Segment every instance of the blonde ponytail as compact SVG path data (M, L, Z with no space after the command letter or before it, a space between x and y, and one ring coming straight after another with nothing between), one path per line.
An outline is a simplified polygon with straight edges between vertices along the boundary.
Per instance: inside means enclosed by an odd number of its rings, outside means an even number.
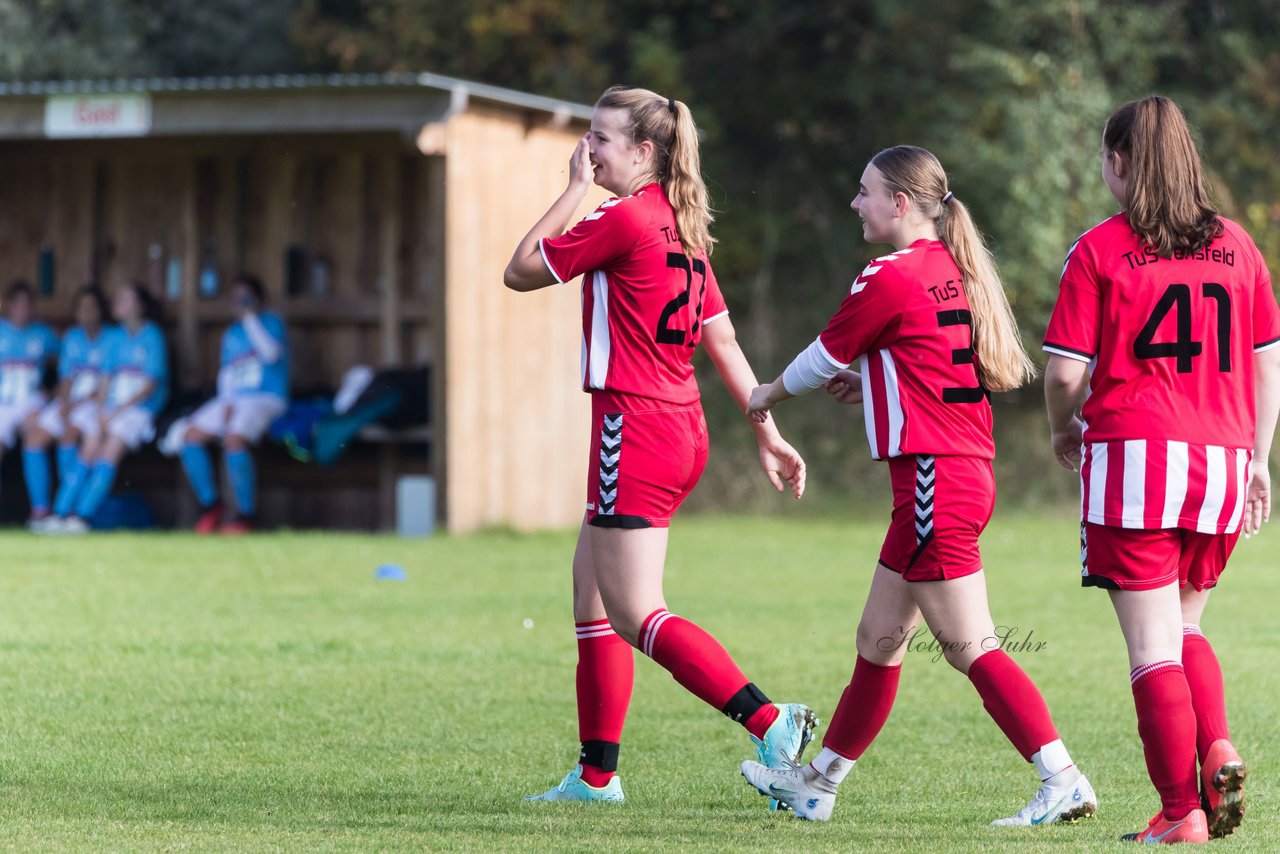
M677 227L685 254L691 256L702 250L710 257L715 241L709 230L714 218L711 214L707 190L701 171L698 132L690 111L684 103L672 100L675 116L675 130L663 182L663 188L676 213Z
M662 97L649 90L615 86L607 90L596 103L596 108L623 110L628 118L624 126L633 145L647 140L653 144L654 152L651 180L659 182L675 212L677 228L683 251L690 256L703 252L711 256L715 241L709 230L713 220L707 190L701 171L698 132L687 104Z
M902 192L910 198L922 214L935 222L941 240L952 256L961 273L962 285L970 305L974 349L980 381L991 391L1009 391L1036 377L1036 366L1025 351L1016 320L1000 279L995 261L964 204L948 191L946 174L937 158L928 150L915 146L897 146L880 152L870 162L879 170L890 193Z
M973 346L983 386L993 391L1013 390L1036 377L1036 367L1024 349L1017 323L1000 278L994 259L964 204L953 197L944 207L941 217L940 238L951 254L961 272L963 286L970 305L973 327Z

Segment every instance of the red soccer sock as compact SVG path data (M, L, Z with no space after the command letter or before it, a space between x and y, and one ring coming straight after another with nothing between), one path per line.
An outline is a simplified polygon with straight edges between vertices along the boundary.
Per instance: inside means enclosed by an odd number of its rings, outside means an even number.
M983 654L971 664L968 675L983 701L984 708L1026 761L1031 761L1034 754L1043 746L1057 740L1059 736L1043 697L1033 682L1017 664L1002 650L997 649Z
M1212 647L1196 625L1184 625L1182 665L1190 691L1196 722L1196 750L1202 763L1212 743L1220 739L1229 739L1223 677L1220 665Z
M858 655L849 685L845 689L823 739L823 745L846 759L855 760L861 756L876 737L886 722L896 697L901 669L900 665L885 666L872 663Z
M643 622L639 638L640 650L670 672L677 682L702 700L745 726L751 734L760 738L777 717L777 709L746 677L727 652L711 635L692 622L661 609L650 614Z
M582 779L589 785L598 788L607 784L616 772L620 739L633 690L634 656L632 647L615 633L607 619L576 623L578 658L576 677L577 703L581 749Z
M1173 661L1160 661L1139 666L1131 671L1131 681L1137 715L1138 727L1150 778L1160 795L1165 819L1179 821L1199 805L1195 749L1196 725L1190 689L1181 664Z
M748 732L757 738L762 739L767 731L777 719L780 713L778 707L772 703L766 701L761 705L743 721L743 725ZM754 684L749 687L754 689Z

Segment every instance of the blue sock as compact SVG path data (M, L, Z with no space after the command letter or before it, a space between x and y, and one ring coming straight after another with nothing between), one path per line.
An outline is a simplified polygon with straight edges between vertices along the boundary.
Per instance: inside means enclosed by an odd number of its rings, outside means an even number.
M256 471L252 454L247 450L226 453L225 460L231 485L239 512L246 516L253 516L256 511Z
M184 470L202 509L212 506L217 501L217 490L213 468L207 448L201 444L186 443L182 448L181 459Z
M69 444L67 445L59 445L57 449L56 459L58 470L58 477L60 483L78 462L78 450L75 445Z
M24 448L23 455L24 473L31 505L33 512L44 512L49 510L51 498L51 478L47 448Z
M116 474L116 465L106 460L99 460L93 465L86 483L75 503L75 514L88 522L96 513L110 493Z
M77 456L72 461L70 467L62 471L60 485L54 500L54 514L58 516L67 516L71 514L89 471L89 465Z

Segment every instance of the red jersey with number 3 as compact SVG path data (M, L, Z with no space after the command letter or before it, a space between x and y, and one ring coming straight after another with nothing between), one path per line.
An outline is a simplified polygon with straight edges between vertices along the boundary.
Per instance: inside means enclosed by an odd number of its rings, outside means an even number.
M873 458L882 459L906 455L950 455L992 459L995 453L992 431L992 413L987 394L980 384L972 344L972 320L959 269L941 241L921 240L908 247L875 259L860 273L838 311L818 338L833 362L846 365L859 360L867 435Z
M582 374L584 391L603 390L634 394L678 405L690 405L700 400L691 360L704 326L728 312L705 252L691 258L682 253L674 212L659 183L651 183L630 196L608 200L562 236L540 241L542 257L552 275L562 284L582 274Z
M1058 298L1044 340L1045 351L1091 364L1089 392L1081 413L1086 426L1082 463L1082 513L1089 522L1131 528L1183 528L1211 533L1232 533L1240 528L1255 425L1253 353L1280 345L1280 316L1266 264L1250 237L1239 225L1223 217L1223 234L1201 251L1162 259L1136 233L1121 212L1081 235L1066 259Z

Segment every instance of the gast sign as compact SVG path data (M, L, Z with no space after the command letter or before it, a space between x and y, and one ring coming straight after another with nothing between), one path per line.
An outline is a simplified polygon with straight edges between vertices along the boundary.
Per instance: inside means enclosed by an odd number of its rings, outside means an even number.
M44 127L46 136L52 138L95 137L126 137L147 135L151 126L151 107L150 96L144 93L104 95L58 95L49 97L46 103Z

